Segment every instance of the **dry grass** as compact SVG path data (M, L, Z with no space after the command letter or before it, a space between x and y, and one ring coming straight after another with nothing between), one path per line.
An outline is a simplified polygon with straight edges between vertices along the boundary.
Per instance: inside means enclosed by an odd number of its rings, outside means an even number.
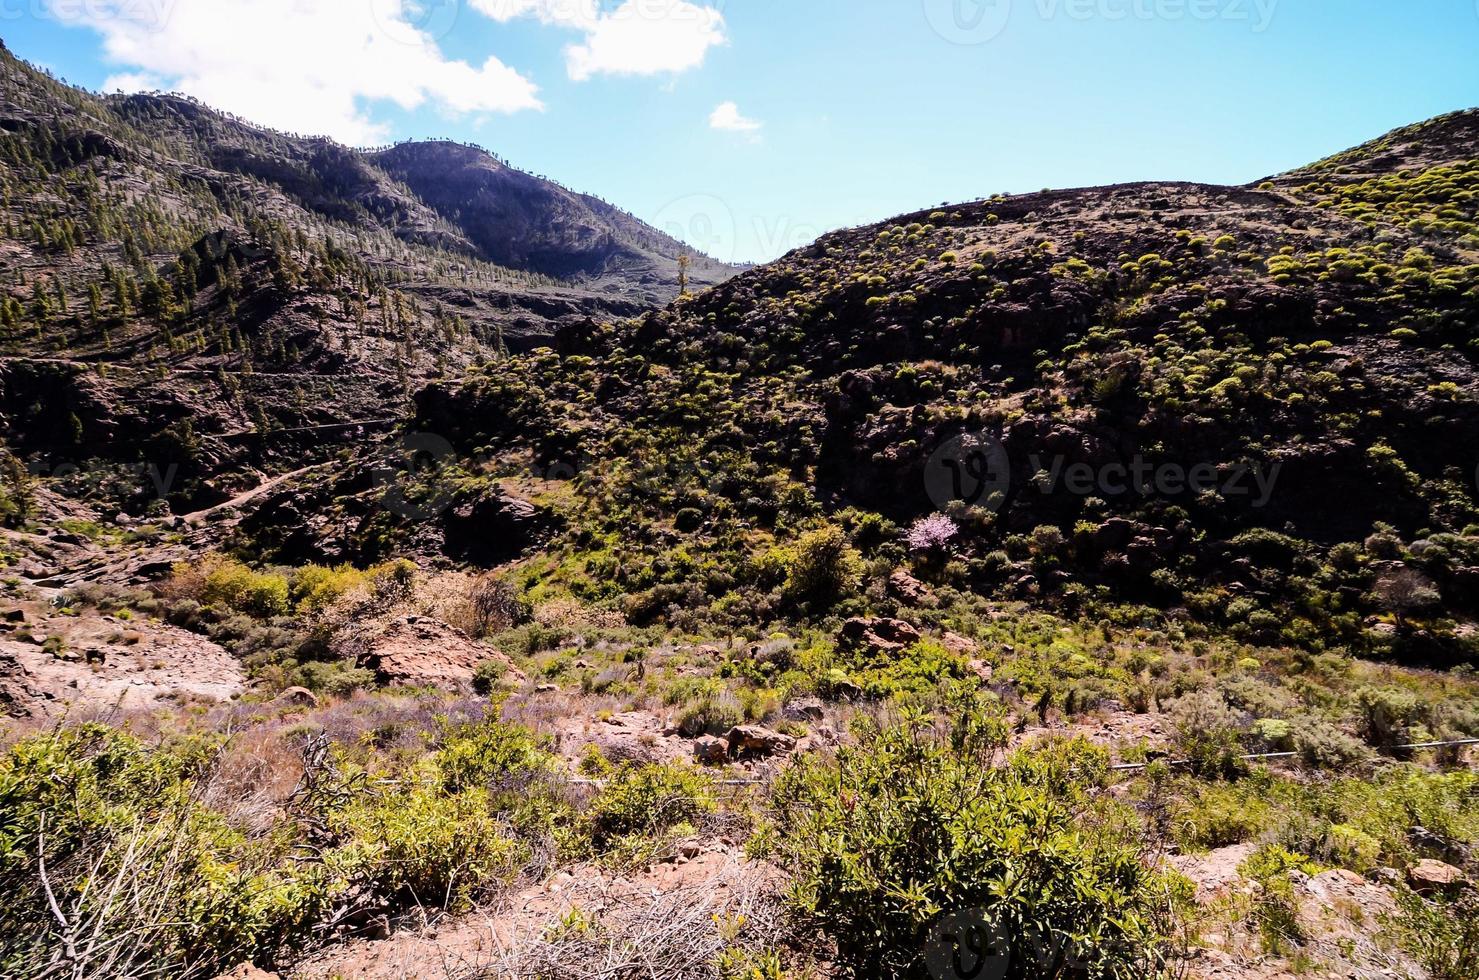
M449 980L514 980L533 976L553 980L694 980L718 977L717 959L726 950L760 951L781 948L786 938L786 922L771 882L762 870L731 859L718 874L690 880L677 887L607 901L598 912L588 913L578 909L560 926L528 930L497 944L497 948L481 955L479 963L449 962L444 965Z

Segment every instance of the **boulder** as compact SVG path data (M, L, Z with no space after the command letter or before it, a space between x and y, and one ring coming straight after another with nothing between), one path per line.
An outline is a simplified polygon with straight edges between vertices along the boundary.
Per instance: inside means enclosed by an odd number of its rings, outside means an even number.
M359 660L360 666L373 670L381 682L390 686L413 687L429 686L453 689L470 689L475 671L481 662L491 659L499 660L505 667L504 677L520 682L526 679L507 656L483 644L476 643L459 630L428 617L407 616L396 620L379 636L370 640Z
M1440 861L1424 859L1407 869L1407 879L1410 886L1420 894L1428 894L1455 891L1467 883L1464 873L1458 868Z
M888 582L889 591L901 601L914 606L923 607L933 606L938 602L934 592L905 569L901 568L895 570L890 576Z
M732 757L751 756L766 756L794 751L797 741L791 737L760 726L752 725L736 726L729 732L727 741L729 753Z
M312 692L305 688L296 686L285 689L273 700L274 704L282 706L293 706L316 707L319 703L318 697Z
M782 717L788 720L800 722L819 722L824 718L825 706L820 699L812 697L795 699L787 703L782 710Z
M941 643L948 652L960 656L973 656L977 651L979 646L972 640L955 632L947 631L942 636Z
M694 741L694 757L696 761L705 764L721 764L727 761L729 757L729 744L726 740L713 736L704 735Z
M847 648L864 650L874 655L897 653L920 640L920 634L912 625L897 619L857 617L846 621L840 631L839 638L841 645Z
M240 964L231 970L220 975L214 980L279 980L279 975L261 970L249 962Z

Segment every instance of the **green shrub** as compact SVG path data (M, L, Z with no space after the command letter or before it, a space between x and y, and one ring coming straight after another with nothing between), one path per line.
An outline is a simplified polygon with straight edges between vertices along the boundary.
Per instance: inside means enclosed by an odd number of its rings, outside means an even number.
M1265 950L1278 954L1287 953L1304 941L1305 937L1299 922L1290 872L1296 871L1312 876L1322 870L1318 864L1307 857L1274 844L1268 844L1258 849L1239 866L1239 873L1262 886L1257 894L1254 915L1259 926Z
M1439 898L1428 900L1404 888L1398 895L1399 915L1392 928L1397 942L1417 959L1432 980L1470 980L1479 975L1479 895L1471 890L1456 899Z
M410 781L391 793L359 796L337 816L331 826L352 841L339 854L358 871L357 878L376 893L412 905L462 909L494 885L512 877L521 849L508 835L505 822L489 804L488 790L480 788L448 793L432 779Z
M0 931L0 975L39 976L55 950L62 948L62 931L39 873L44 859L52 894L72 933L90 937L70 964L73 976L211 975L262 949L300 934L329 898L331 876L323 869L286 870L270 841L248 839L200 802L199 783L221 743L214 741L183 743L165 751L151 749L135 738L100 725L85 725L21 741L0 762L0 889L6 897L6 928Z
M1240 771L1241 737L1245 729L1242 716L1228 705L1220 692L1206 689L1187 694L1169 704L1169 709L1177 751L1189 762L1192 771L1199 775L1230 775Z
M1368 744L1379 749L1389 750L1406 741L1409 727L1419 716L1424 707L1413 692L1399 689L1366 687L1357 692L1356 701L1361 713L1361 731Z
M265 618L287 614L289 607L289 589L287 579L280 575L256 572L233 560L221 559L214 563L205 574L202 601L208 604L216 604L233 611Z
M1172 829L1177 842L1187 849L1209 849L1234 845L1255 839L1267 829L1271 818L1266 801L1237 784L1205 783L1198 782L1191 793L1172 807Z
M835 525L828 525L802 535L792 548L785 550L782 561L785 572L784 593L791 602L827 607L855 591L862 568L861 558L848 545L843 530Z
M1108 815L1095 788L1106 772L1106 755L1082 739L1021 752L1004 764L993 764L1006 735L1002 720L962 704L950 734L940 736L916 713L897 726L860 730L858 745L842 749L834 761L807 757L781 775L774 790L775 819L757 844L795 879L790 898L796 910L835 942L840 962L862 976L924 977L921 948L933 924L955 910L979 909L1012 942L1011 977L1055 976L1065 960L1075 957L1093 975L1124 975L1155 963L1168 908L1166 885L1146 862L1123 811Z
M367 575L347 563L333 568L310 564L299 569L292 575L289 592L293 607L299 614L315 615L322 612L330 605L353 589L367 582Z
M574 823L573 811L547 779L552 760L522 728L490 722L438 728L435 750L407 767L356 765L333 747L307 765L301 790L262 832L248 834L207 803L225 737L191 737L149 746L132 735L99 725L64 728L19 742L0 758L0 888L6 896L7 928L0 931L0 976L37 976L62 943L62 928L43 884L41 861L70 933L97 937L83 946L67 975L210 977L246 959L270 958L284 946L306 941L334 908L350 914L414 906L462 908L504 883L527 854L526 838L549 841L556 826Z
M338 697L346 697L355 691L373 688L376 683L376 676L373 670L355 667L347 661L312 661L301 665L297 669L297 682L310 690Z
M742 703L722 683L707 684L689 701L683 705L678 714L676 725L680 734L689 739L703 734L722 735L746 721Z
M591 842L598 853L612 849L621 839L636 836L655 838L663 831L691 821L715 808L710 778L702 771L686 765L644 764L629 763L617 768L591 803L585 818Z
M486 697L493 693L508 670L506 663L502 660L497 658L490 658L479 663L474 671L472 685L475 692Z

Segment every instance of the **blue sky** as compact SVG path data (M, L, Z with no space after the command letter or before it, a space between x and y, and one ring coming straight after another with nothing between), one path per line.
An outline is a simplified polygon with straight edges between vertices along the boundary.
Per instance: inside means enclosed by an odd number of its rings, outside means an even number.
M1479 104L1479 0L445 0L0 0L0 35L14 52L88 88L177 88L271 126L299 132L324 132L351 143L445 136L480 143L522 167L608 199L727 260L767 260L830 229L993 193L1151 178L1242 182L1302 164L1414 120Z

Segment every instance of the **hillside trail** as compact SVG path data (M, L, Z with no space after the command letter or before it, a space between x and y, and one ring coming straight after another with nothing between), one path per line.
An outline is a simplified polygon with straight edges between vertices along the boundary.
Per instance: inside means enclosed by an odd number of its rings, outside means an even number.
M302 467L267 479L255 487L241 493L225 501L191 513L180 515L180 519L188 525L198 526L204 519L216 514L236 509L272 491L283 484L315 470L328 466L327 461Z

